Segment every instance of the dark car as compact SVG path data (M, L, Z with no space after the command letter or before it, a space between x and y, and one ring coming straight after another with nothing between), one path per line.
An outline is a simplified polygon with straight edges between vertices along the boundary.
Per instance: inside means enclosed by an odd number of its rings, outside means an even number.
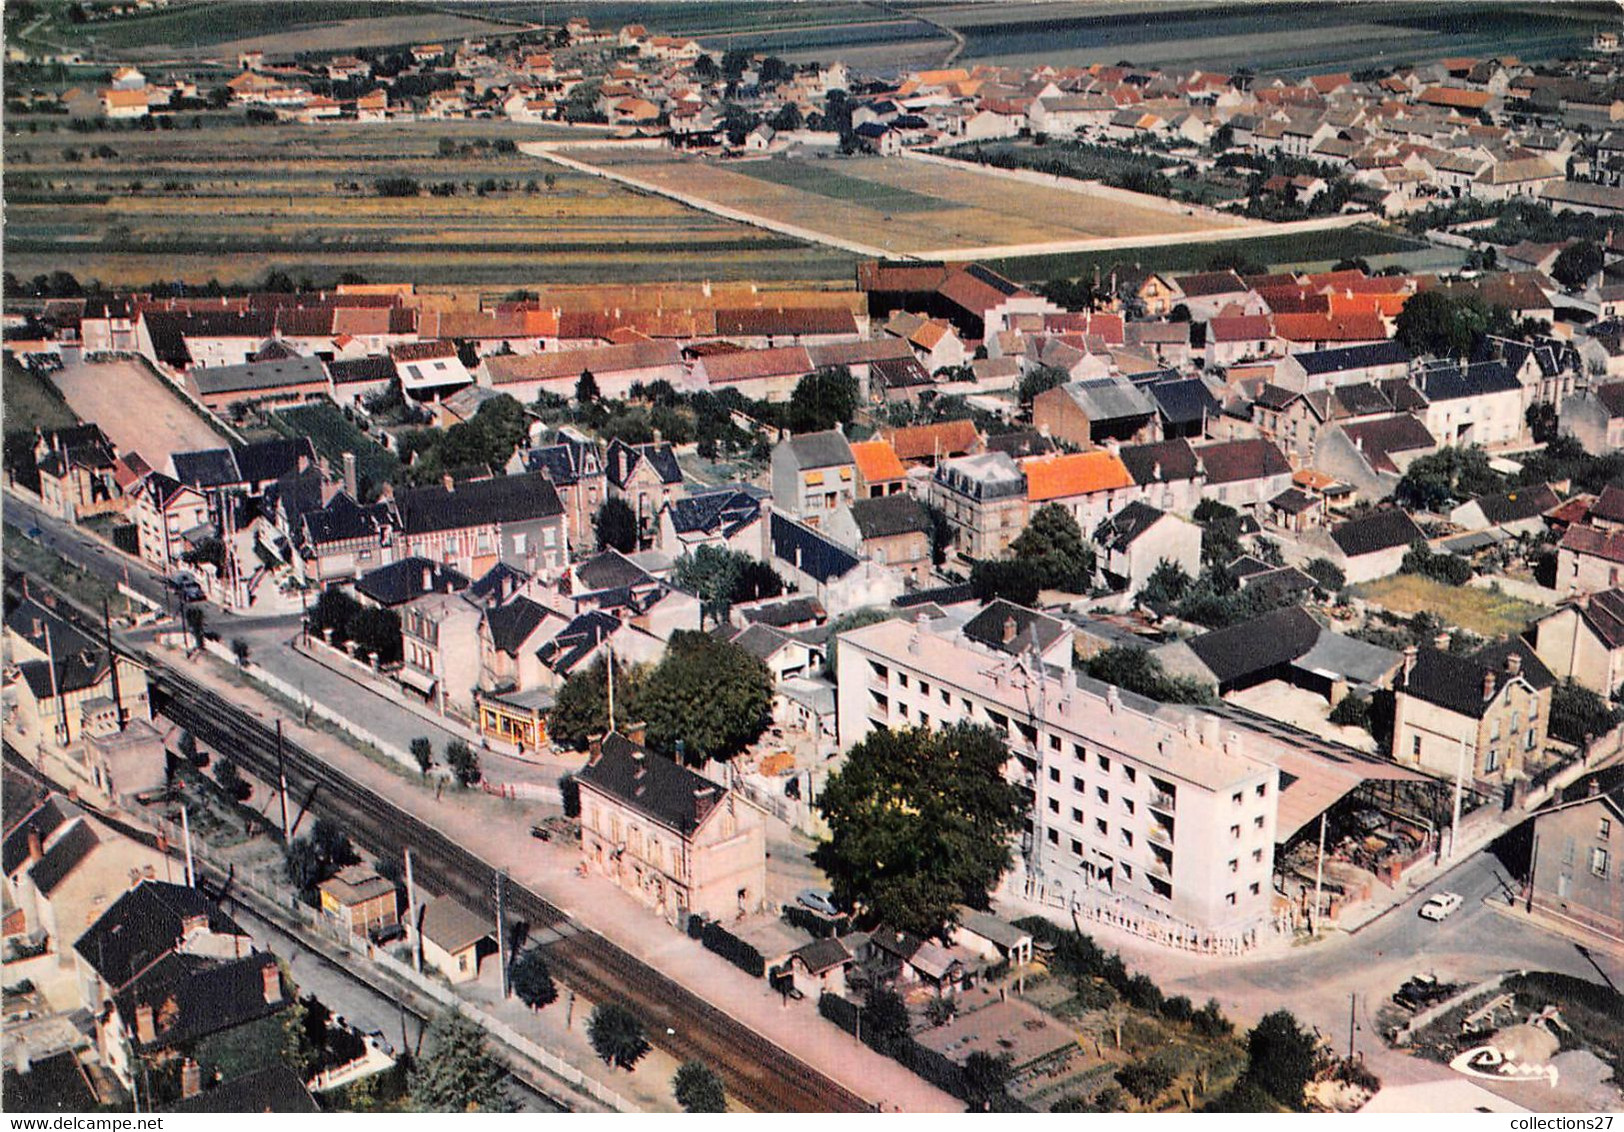
M168 580L168 584L184 602L204 601L205 595L201 586L192 575L184 573L178 573Z

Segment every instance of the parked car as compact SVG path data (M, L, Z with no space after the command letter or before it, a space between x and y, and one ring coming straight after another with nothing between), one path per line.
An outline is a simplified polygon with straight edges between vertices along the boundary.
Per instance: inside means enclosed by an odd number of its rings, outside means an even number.
M797 893L797 902L806 907L825 915L832 916L837 915L838 911L832 900L832 894L826 891L808 888Z
M1423 904L1419 911L1419 917L1434 921L1440 921L1446 918L1459 908L1463 902L1463 898L1458 894L1446 892L1434 895Z
M191 574L184 572L178 572L167 581L169 585L183 601L191 602L204 600L205 596L203 589L197 581Z
M1449 997L1461 988L1457 984L1442 982L1434 974L1417 974L1406 981L1392 997L1393 1002L1407 1011L1416 1012Z

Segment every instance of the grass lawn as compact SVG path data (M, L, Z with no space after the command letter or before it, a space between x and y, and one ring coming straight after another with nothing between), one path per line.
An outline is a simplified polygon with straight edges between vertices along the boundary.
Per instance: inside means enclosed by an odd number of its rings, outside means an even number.
M1550 611L1546 607L1472 586L1454 587L1416 574L1400 574L1352 587L1352 594L1393 612L1409 614L1425 611L1436 614L1445 622L1488 638L1496 638L1521 632L1529 622Z
M868 208L889 212L933 211L957 206L952 202L945 201L900 187L882 184L847 175L817 164L783 161L739 162L734 169L751 177L837 200L853 202Z
M319 456L329 462L335 474L341 471L343 453L352 452L356 455L358 477L376 487L392 481L401 468L399 459L365 434L335 405L326 401L316 401L274 413L270 419L276 427L297 435L309 437Z
M37 427L52 428L71 426L79 420L53 385L46 379L18 364L8 354L4 367L3 424L5 432L32 431Z

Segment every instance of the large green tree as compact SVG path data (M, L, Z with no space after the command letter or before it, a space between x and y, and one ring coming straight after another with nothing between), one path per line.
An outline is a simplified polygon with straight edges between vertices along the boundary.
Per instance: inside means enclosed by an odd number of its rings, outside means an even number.
M1001 560L985 559L975 562L972 567L970 581L974 598L984 603L1000 598L1028 607L1035 605L1042 585L1043 575L1034 563L1024 560Z
M940 730L877 730L853 747L844 766L830 778L817 803L830 827L830 838L819 845L812 857L829 877L838 904L863 911L864 919L929 936L956 920L956 906L986 907L987 894L1010 864L1010 840L1019 828L1025 809L1021 791L1002 776L1008 753L1003 739L992 729L961 724Z
M850 423L860 404L859 384L846 366L821 368L801 378L791 396L787 411L787 425L795 433L818 431Z
M1488 454L1479 446L1445 447L1416 459L1407 468L1394 490L1394 500L1407 509L1430 509L1442 506L1449 500L1460 501L1500 491L1506 482L1490 465Z
M1305 1085L1313 1080L1317 1064L1317 1043L1313 1033L1303 1028L1288 1010L1279 1010L1263 1017L1248 1035L1248 1067L1246 1074L1277 1100L1294 1109L1302 1108Z
M630 1070L650 1049L641 1020L627 1007L619 1003L601 1003L593 1009L588 1026L588 1038L594 1050L606 1063Z
M773 693L771 676L764 665L746 650L702 632L678 631L669 640L665 656L643 684L635 702L635 713L646 722L650 748L674 757L680 740L685 759L699 763L708 758L730 759L760 737L769 719Z
M692 1060L681 1065L673 1077L672 1085L675 1098L685 1111L691 1113L718 1113L726 1111L726 1096L723 1082L719 1074L700 1061Z
M1405 304L1396 321L1395 335L1413 354L1458 358L1468 356L1475 341L1489 329L1493 312L1476 294L1454 294L1441 290L1428 290L1414 295Z
M1095 554L1072 514L1064 507L1052 503L1041 506L1011 545L1011 551L1017 560L1031 563L1037 568L1042 588L1062 590L1069 593L1086 593L1091 589L1095 565Z
M557 989L544 955L539 947L531 947L521 952L512 964L511 981L514 993L531 1009L538 1010L552 1003L558 996Z
M1567 288L1580 288L1602 271L1604 264L1604 254L1600 246L1590 241L1580 241L1562 250L1553 263L1551 275Z
M415 1061L408 1078L412 1108L421 1112L512 1112L516 1107L506 1091L507 1070L489 1054L482 1028L454 1008L448 1007L435 1018L428 1032L422 1056Z
M640 532L637 517L630 505L618 498L609 498L599 509L593 519L594 531L600 547L629 554L637 550Z
M608 679L606 659L601 658L571 674L559 690L548 718L548 735L552 742L576 750L585 750L591 736L604 734L609 728L607 697ZM639 691L647 670L642 667L617 660L615 666L616 722L626 722L636 716Z
M672 579L678 586L695 594L701 599L704 613L717 623L724 621L732 604L780 596L784 590L783 580L770 566L743 552L706 543L678 558L673 568Z

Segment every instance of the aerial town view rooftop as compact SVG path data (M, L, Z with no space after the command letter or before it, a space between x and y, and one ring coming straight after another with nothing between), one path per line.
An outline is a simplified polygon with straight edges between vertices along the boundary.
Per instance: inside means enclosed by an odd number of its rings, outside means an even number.
M1607 1114L1624 1105L1624 13L1613 3L1056 0L1052 3L424 0L5 0L3 20L3 841L0 1107L8 1114L130 1114L105 1129L202 1128L199 1113L1089 1113Z

